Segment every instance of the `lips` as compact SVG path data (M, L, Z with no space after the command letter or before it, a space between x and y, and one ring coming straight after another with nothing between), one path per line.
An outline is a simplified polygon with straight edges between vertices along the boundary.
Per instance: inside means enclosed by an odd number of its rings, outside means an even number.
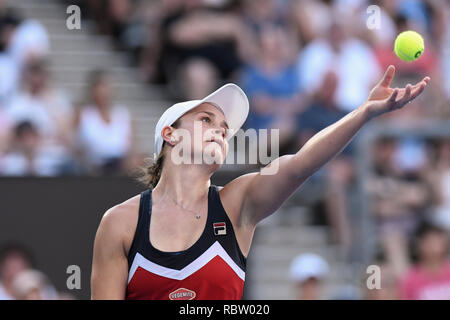
M210 140L205 141L208 142L214 142L220 145L221 148L223 148L223 141L218 139L212 139Z

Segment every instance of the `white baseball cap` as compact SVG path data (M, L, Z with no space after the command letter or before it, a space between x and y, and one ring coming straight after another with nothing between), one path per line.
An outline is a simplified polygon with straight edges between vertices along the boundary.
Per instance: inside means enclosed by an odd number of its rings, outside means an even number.
M161 134L162 129L166 126L170 126L183 115L187 112L203 103L210 103L218 107L223 111L226 120L229 127L228 134L226 138L229 139L239 130L244 123L248 115L249 109L249 102L247 96L240 87L235 84L230 83L221 87L203 99L201 100L194 100L182 102L173 105L164 112L158 121L155 131L154 157L157 158L161 152L164 141Z
M290 275L292 280L298 282L303 282L310 278L314 278L321 279L325 277L329 271L329 267L327 262L323 258L316 254L310 253L306 253L298 256L292 261L290 269Z

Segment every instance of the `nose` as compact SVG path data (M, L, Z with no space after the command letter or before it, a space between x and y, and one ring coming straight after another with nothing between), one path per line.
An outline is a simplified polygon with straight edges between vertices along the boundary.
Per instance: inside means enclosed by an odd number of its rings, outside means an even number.
M219 128L221 129L216 129L215 132L217 134L221 134L223 139L224 137L225 139L226 133L226 132L224 128Z

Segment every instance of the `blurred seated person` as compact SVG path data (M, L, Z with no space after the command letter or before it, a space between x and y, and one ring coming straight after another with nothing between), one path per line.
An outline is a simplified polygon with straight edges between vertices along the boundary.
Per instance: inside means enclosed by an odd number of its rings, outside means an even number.
M443 139L436 145L436 159L427 166L426 177L429 187L432 191L431 212L431 219L438 224L450 232L450 139Z
M450 271L449 248L449 239L448 232L444 229L432 223L426 222L417 230L415 242L418 258L418 260L406 274L402 280L401 287L401 298L409 300L450 300Z
M13 282L18 274L33 267L34 263L34 259L28 249L19 244L13 243L6 243L0 250L0 300L11 300L15 299L13 287Z
M47 62L43 60L32 60L26 67L22 76L22 87L18 94L13 97L6 109L6 113L13 126L21 122L26 121L31 122L37 129L42 136L42 143L69 152L72 135L70 123L73 116L69 98L62 92L52 87L49 83L49 74Z
M35 19L26 19L19 24L12 36L8 49L9 52L12 56L19 67L19 71L22 73L26 65L33 61L46 59L50 52L50 44L48 32L43 24L39 21Z
M12 38L20 22L18 17L13 13L5 13L4 17L0 16L0 109L5 107L12 95L15 94L18 88L19 76L19 66L14 59L8 49Z
M3 109L1 105L0 106L0 159L2 154L2 153L6 151L10 133L10 126L9 119L6 114L5 110Z
M89 82L89 103L81 107L75 119L78 141L78 146L82 155L84 164L91 173L109 174L122 173L126 168L128 157L132 156L133 146L132 121L131 116L127 108L114 102L110 75L105 70L97 70L92 72Z
M290 267L290 277L295 286L295 299L300 300L324 300L323 291L323 283L329 271L329 265L323 258L316 254L310 253L307 253L296 256L293 260Z
M364 296L363 298L366 300L395 300L399 299L398 284L398 279L396 275L392 269L392 266L386 262L385 256L382 251L381 251L371 265L374 265L380 268L380 279L376 279L376 284L379 280L379 287L372 287L367 284L374 284L372 279L368 278L374 275L373 273L366 273L366 270L364 270L364 278L362 282L362 289Z
M294 62L297 49L288 31L283 27L267 24L261 28L258 37L258 52L253 61L248 63L241 72L241 84L249 99L252 107L243 128L247 129L251 128L256 130L263 129L279 129L280 154L286 153L296 133L296 116L301 110L303 106L303 101L300 89L299 77L294 66Z
M397 278L403 275L410 265L410 259L408 241L425 213L425 207L429 201L429 191L424 182L421 173L425 165L423 153L412 145L408 147L409 142L404 145L404 142L388 137L376 141L373 153L374 173L369 182L368 187L372 197L371 210L374 214L379 241L387 262L392 268ZM411 163L411 157L416 161Z
M187 99L197 99L206 95L217 87L221 79L231 79L238 70L243 60L251 59L253 52L252 39L249 31L240 17L236 15L234 9L235 1L221 1L218 6L199 0L190 0L188 1L175 1L176 5L167 14L162 20L161 27L161 44L160 60L158 64L160 68L159 72L161 80L168 83L173 93Z
M380 74L380 69L374 53L368 44L353 36L348 22L341 21L337 18L330 23L326 35L316 39L306 45L300 53L298 57L297 67L302 85L305 91L310 92L316 92L318 88L323 82L324 77L331 69L336 75L338 80L335 97L334 97L336 105L340 110L348 112L353 110L365 100Z
M298 144L302 145L308 141L315 134L345 116L347 112L339 109L336 103L335 97L339 79L334 71L330 70L324 73L324 75L320 85L316 91L312 93L307 102L307 105L303 112L299 113L297 119L297 127L300 132Z
M353 181L354 173L352 157L352 149L353 143L350 143L343 151L341 155L338 156L317 173L314 178L323 178L325 187L323 201L323 207L327 218L327 222L331 227L332 242L336 244L340 245L340 253L342 258L346 258L350 252L352 243L348 201L349 190ZM338 78L335 72L329 71L324 74L322 82L316 92L309 96L306 102L306 109L297 116L297 129L299 132L297 140L297 145L302 146L312 137L317 133L345 116L347 112L339 109L336 103L335 96L338 85Z
M305 45L324 35L328 32L331 21L332 11L332 3L329 1L303 0L293 0L288 2L289 4L289 12L290 18L298 36Z
M256 35L263 29L265 25L269 24L282 26L286 26L287 22L287 13L290 9L287 3L279 0L261 0L257 1L247 0L242 0L242 15L245 22Z
M40 271L31 269L20 272L15 278L12 284L12 288L14 296L16 300L56 300L59 298L58 293L50 282L48 278Z
M17 124L12 131L12 136L8 150L0 159L0 175L13 176L54 176L69 172L68 166L70 166L71 159L68 158L66 153L61 152L57 149L49 147L42 143L42 136L36 127L30 121L24 121Z

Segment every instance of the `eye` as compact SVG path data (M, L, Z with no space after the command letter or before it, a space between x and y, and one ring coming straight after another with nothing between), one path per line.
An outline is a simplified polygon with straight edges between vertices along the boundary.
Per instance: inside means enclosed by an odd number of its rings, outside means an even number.
M209 123L211 122L211 119L208 117L202 117L201 120L206 122Z

